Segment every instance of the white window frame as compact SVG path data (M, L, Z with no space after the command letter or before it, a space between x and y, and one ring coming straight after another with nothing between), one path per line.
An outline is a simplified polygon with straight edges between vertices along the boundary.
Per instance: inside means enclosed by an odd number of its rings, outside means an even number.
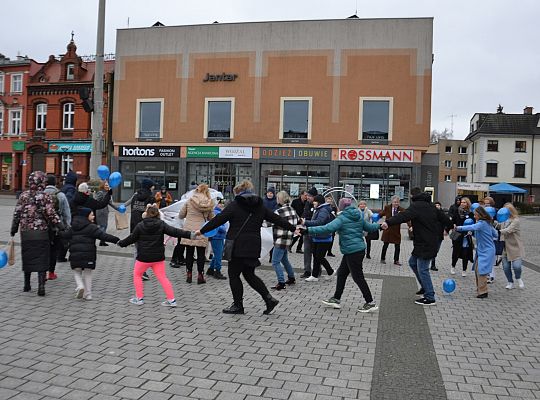
M459 161L457 161L457 168L462 169L466 169L467 167L467 161L461 160Z
M462 175L458 175L457 178L457 182L467 182L467 176Z
M452 161L450 160L444 160L444 164L445 168L449 168L450 170L452 167Z
M0 95L3 95L4 93L5 75L3 72L0 72Z
M363 118L363 105L364 101L388 101L389 103L388 137L387 141L391 143L393 136L393 105L394 97L359 97L359 117L358 136L358 140L361 141L363 140L362 134Z
M451 182L451 175L444 175L444 181L447 182Z
M66 65L66 80L73 80L75 79L74 72L75 68L75 64L71 63L70 63ZM71 68L71 72L70 74L70 70Z
M459 146L458 149L458 154L467 154L467 147L465 146ZM460 150L464 149L464 152L463 152Z
M160 133L159 138L162 139L163 137L163 128L164 106L164 98L141 98L136 100L136 109L135 138L139 138L140 116L140 107L141 103L154 102L161 102L160 113Z
M62 129L65 130L74 130L74 125L75 107L75 103L73 102L67 102L62 104ZM71 128L70 126L66 126L66 115L67 115L71 123ZM72 110L66 110L66 106L68 106L70 105L72 106Z
M9 134L14 135L20 135L22 131L22 109L12 109L14 110L9 110L9 128L8 130ZM18 118L14 118L14 113L18 113ZM19 128L17 129L13 129L15 126Z
M15 73L10 75L10 93L22 93L23 91L23 74L21 73ZM15 77L19 77L20 79L20 87L18 91L15 85Z
M4 108L0 103L0 134L1 136L4 132L3 127L4 129L3 123L4 125L4 114L5 110Z
M231 103L230 131L229 139L234 139L235 113L235 97L205 97L204 114L204 125L203 138L208 140L208 110L209 102L216 102L220 101L223 102L227 101Z
M73 162L74 160L70 153L64 153L63 155L62 153L61 170L61 175L64 176L71 170L73 169Z
M284 114L284 105L285 101L308 101L308 125L307 140L311 140L312 134L312 113L313 97L280 97L280 112L279 135L279 139L281 140L285 139L283 134Z
M36 112L35 129L38 130L42 131L46 130L47 105L46 103L38 103L36 106Z

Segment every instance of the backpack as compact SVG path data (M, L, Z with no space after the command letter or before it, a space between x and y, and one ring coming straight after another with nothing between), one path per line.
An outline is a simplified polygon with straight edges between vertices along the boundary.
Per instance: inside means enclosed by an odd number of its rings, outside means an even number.
M58 197L58 193L61 191L57 189L56 188L55 192L49 194L49 195L52 199L54 204L54 207L55 211L59 216L62 215L60 207L60 202Z

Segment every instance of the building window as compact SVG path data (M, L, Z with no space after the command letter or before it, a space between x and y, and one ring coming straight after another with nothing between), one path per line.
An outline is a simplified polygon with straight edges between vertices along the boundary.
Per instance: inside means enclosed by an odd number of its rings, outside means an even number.
M445 160L444 163L445 168L452 168L452 161L450 160Z
M70 130L74 129L74 124L75 104L73 103L65 103L63 106L63 129L66 130Z
M445 146L445 153L452 153L452 146Z
M514 164L514 178L525 178L525 164L516 164L518 163Z
M457 181L460 182L465 182L467 181L467 177L465 176L457 176Z
M472 147L473 145L473 154L476 154L477 146L476 147L476 142L473 142Z
M444 181L447 182L451 182L451 175L445 175L444 177Z
M466 169L467 167L467 161L458 161L457 164L457 168Z
M526 141L516 141L515 144L515 152L526 152Z
M467 154L467 147L464 146L460 146L458 150L458 153L461 154Z
M61 172L62 176L64 176L71 170L73 170L73 159L71 155L66 153L62 155Z
M388 143L392 138L393 112L393 98L360 98L359 120L360 124L359 140L367 144L381 144Z
M498 164L496 163L488 163L490 162L486 163L486 177L497 177Z
M136 129L136 135L140 140L153 141L159 141L162 136L163 120L163 99L138 99L137 102Z
M47 104L43 103L41 103L36 105L36 124L35 129L38 130L46 130L46 126Z
M498 152L498 140L488 140L487 143L487 151L492 152Z
M75 77L74 76L75 65L73 64L67 64L66 69L66 80L74 80Z
M11 93L22 93L22 81L23 75L21 74L14 74L12 75L11 76Z
M4 116L4 112L3 108L0 108L0 135L3 134L3 130Z
M312 102L312 98L287 98L281 97L280 123L280 129L279 138L282 139L294 141L303 140L309 140L311 137L311 124Z
M21 110L11 110L10 113L9 133L12 134L16 135L21 133L21 114L22 114Z
M3 95L4 93L4 73L0 73L0 95Z
M211 139L228 139L234 137L234 98L207 98L205 101L205 115L204 138Z

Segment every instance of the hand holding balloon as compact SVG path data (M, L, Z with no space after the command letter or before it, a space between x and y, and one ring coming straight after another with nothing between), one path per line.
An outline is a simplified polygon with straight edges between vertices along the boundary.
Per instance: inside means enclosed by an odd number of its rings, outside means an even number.
M118 207L118 212L122 213L122 214L126 212L126 208L125 204L120 204Z

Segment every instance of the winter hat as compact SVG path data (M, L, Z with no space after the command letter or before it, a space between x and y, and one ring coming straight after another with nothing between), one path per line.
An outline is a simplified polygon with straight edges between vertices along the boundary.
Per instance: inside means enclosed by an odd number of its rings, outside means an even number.
M345 198L340 199L338 207L340 211L342 211L346 208L350 206L352 204L352 200L353 199L344 197Z
M82 217L86 217L87 218L92 211L90 208L82 207L80 207L77 211L77 215Z
M319 205L324 204L325 204L325 198L321 195L318 194L314 196L314 200L313 201L318 203Z
M64 181L65 184L71 184L75 185L77 180L77 175L75 172L71 171L69 171L66 175Z
M79 184L78 189L79 192L84 193L89 193L90 189L87 183L86 182L82 182L84 183Z
M150 179L146 178L144 178L141 184L142 188L149 189L151 189L152 186L155 186L154 182Z
M310 188L307 192L309 195L314 196L318 195L318 191L315 187L311 187L313 188Z
M271 186L271 187L267 189L266 193L269 193L270 192L275 195L276 191L275 187Z
M51 186L55 186L56 184L56 177L53 175L47 175L46 184Z

